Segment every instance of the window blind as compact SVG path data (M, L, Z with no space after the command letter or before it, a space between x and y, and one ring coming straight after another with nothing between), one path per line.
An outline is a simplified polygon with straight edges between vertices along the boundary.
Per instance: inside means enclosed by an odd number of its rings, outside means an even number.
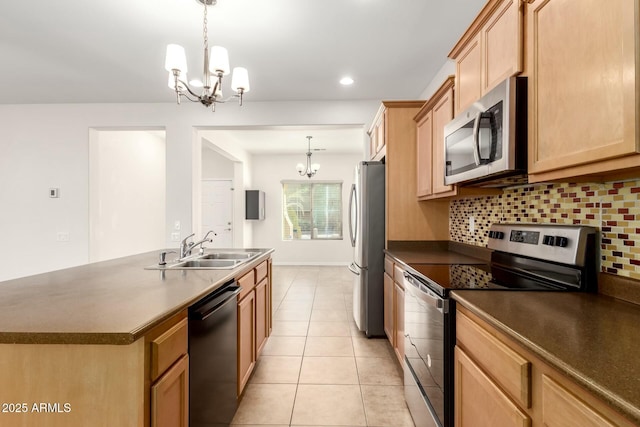
M323 240L342 239L342 181L317 181L313 182L297 181L282 181L283 212L282 235L283 240Z

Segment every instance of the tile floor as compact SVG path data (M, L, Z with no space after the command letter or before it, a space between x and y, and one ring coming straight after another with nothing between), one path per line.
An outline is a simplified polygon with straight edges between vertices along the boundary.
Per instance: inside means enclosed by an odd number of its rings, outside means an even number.
M346 267L303 267L273 266L273 333L265 347L245 391L243 399L233 421L234 426L339 426L414 427L413 422L404 401L401 370L387 339L368 339L356 328L352 313L353 278Z

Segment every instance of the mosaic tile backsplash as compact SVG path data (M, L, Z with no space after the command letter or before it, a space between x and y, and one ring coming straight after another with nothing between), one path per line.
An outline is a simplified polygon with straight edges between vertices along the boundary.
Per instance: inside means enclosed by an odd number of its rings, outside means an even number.
M450 204L450 240L481 246L486 246L489 226L495 222L580 224L598 227L601 231L601 271L640 280L640 180L600 183L586 183L576 184L570 183L536 184L505 189L502 195L453 200ZM475 217L475 231L471 234L469 224L469 216Z

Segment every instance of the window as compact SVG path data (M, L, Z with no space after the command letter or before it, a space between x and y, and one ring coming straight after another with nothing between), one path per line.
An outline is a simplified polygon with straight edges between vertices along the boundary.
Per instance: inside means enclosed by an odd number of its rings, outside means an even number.
M282 181L283 205L283 240L342 240L342 182L318 181L314 182L292 181Z

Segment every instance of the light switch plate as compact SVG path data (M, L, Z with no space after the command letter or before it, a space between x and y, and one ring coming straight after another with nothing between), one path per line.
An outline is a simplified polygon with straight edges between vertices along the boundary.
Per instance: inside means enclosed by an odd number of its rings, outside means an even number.
M52 198L59 198L59 188L50 188L49 191L49 197Z

